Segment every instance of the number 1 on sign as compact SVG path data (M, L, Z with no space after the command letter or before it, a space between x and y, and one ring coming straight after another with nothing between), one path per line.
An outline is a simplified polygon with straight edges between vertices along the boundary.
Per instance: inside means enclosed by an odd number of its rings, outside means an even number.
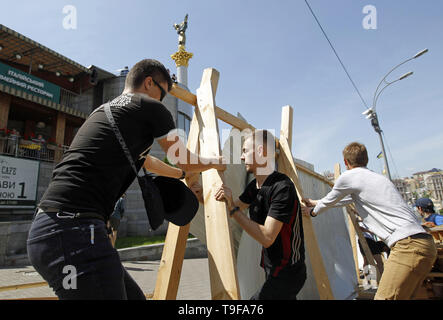
M21 186L21 192L19 196L18 197L18 198L23 199L28 197L24 196L25 184L24 182L18 184Z

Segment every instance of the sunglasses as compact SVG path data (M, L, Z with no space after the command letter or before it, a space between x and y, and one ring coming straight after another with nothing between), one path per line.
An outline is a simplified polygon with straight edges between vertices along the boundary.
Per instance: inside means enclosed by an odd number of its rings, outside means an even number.
M160 86L158 82L153 79L152 79L154 83L158 86L161 91L161 94L160 101L164 101L163 100L165 97L167 93L162 86Z

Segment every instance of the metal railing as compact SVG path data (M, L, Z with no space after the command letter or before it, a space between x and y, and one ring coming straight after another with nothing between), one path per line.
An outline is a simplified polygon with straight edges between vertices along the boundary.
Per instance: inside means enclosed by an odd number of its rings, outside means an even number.
M62 105L71 108L75 108L77 103L77 98L79 95L77 94L62 88L60 88L60 105Z
M33 159L52 162L55 161L59 161L64 152L70 147L68 146L57 146L41 142L10 137L0 137L0 154L6 155L14 157Z

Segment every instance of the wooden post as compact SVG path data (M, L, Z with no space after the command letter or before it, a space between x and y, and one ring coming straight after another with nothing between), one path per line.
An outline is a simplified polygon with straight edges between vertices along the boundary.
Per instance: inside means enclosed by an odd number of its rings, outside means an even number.
M313 272L319 294L321 300L333 300L334 298L327 273L323 261L310 217L302 216L303 228L306 248L309 255ZM292 136L292 107L288 106L283 108L281 130L281 134L279 143L280 147L280 155L278 158L278 165L279 171L287 175L294 183L300 202L303 197L303 191L299 182L297 170L293 160L291 149L290 145L288 141L288 136Z
M290 148L292 151L292 142L293 130L292 132L293 124L293 108L290 106L286 106L282 108L281 126L280 137L285 136L288 142Z
M0 287L0 292L15 290L22 289L34 288L37 287L48 286L48 283L44 281L44 282L27 283L23 284L13 285Z
M57 148L55 152L54 158L55 162L59 162L62 159L63 155L63 150L59 147L60 145L64 145L65 129L66 125L66 116L63 112L58 112L57 116L56 131L55 141L58 147Z
M190 226L190 224L182 227L169 223L163 251L157 275L156 285L153 296L153 300L176 300L179 285L183 262ZM200 130L198 118L200 117L198 109L195 109L194 115L191 124L187 145L187 149L198 156L199 150L199 134ZM193 185L198 178L198 174L191 180L186 178L186 183L189 187Z
M215 113L217 118L223 121L240 130L242 130L247 128L254 129L254 127L243 120L216 106L215 107ZM197 97L192 93L174 84L172 88L169 93L174 96L193 106L198 107L197 101Z
M11 96L4 94L0 92L0 128L7 128L7 127L9 116L11 101Z
M240 295L231 232L229 226L227 207L225 203L216 201L214 195L218 187L222 185L224 176L222 172L212 169L202 173L203 194L205 214L205 223L207 242L209 269L212 299L240 299ZM219 77L219 74L217 70L210 68L204 70L201 85L197 92L197 100L198 106L202 119L202 123L201 127L203 132L200 142L200 147L202 156L211 157L221 156L217 119L215 111L215 95Z
M0 92L0 127L1 129L5 128L5 137L4 139L0 139L0 152L5 152L7 147L9 149L7 141L7 135L6 135L10 109L11 101L11 96L4 94Z
M351 239L351 243L353 247L354 257L356 265L357 279L358 277L360 283L359 271L355 240L355 232L357 235L360 243L367 259L368 263L376 268L377 272L377 279L380 279L380 269L375 260L370 250L365 237L359 226L355 215L356 211L352 205L348 205L346 208L350 224L349 225L349 232ZM335 180L340 176L341 172L340 164L336 164L334 168L334 172ZM352 243L352 236L354 240Z

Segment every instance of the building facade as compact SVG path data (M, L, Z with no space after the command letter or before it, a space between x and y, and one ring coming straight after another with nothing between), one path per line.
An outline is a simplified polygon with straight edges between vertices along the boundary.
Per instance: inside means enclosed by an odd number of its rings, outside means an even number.
M429 191L431 198L435 199L438 202L442 202L443 198L443 173L441 172L437 172L435 173L431 173L425 176L424 181L427 190Z
M393 182L395 186L401 195L403 199L407 204L411 206L414 205L415 201L414 195L412 191L411 192L411 187L409 183L404 179L394 179Z
M92 111L102 104L113 99L123 92L128 66L117 75L94 65L85 67L38 43L0 24L0 160L3 170L0 182L0 221L31 220L36 205L50 182L53 168L61 159L65 150L69 147L77 131ZM152 235L166 232L167 223L154 233L149 227L142 196L136 181L128 189L126 215L122 222L120 235ZM177 127L185 132L182 136L185 141L193 113L193 107L168 94L163 102L172 115ZM162 160L166 157L165 152L155 142L150 154ZM178 84L187 89L186 85Z
M413 180L415 181L416 189L414 193L419 197L426 196L430 198L434 203L435 208L437 211L443 208L443 171L434 167L432 170L419 172L413 174Z

